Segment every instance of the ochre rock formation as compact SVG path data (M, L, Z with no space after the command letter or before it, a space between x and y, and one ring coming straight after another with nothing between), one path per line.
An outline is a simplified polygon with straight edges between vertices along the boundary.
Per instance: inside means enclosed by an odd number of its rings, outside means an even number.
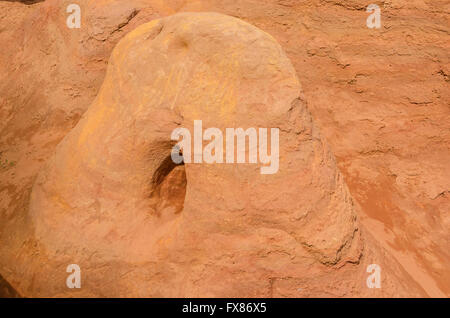
M367 295L371 292L366 285L365 260L375 255L386 272L381 295L421 295L421 288L408 282L408 275L379 254L376 243L362 237L353 202L328 146L321 138L307 107L294 69L281 48L271 36L240 20L215 13L183 13L142 25L122 39L112 53L104 82L95 100L78 124L62 141L35 181L29 205L29 219L37 254L26 270L22 293L33 296L71 295L65 284L67 264L80 264L84 279L78 296L245 296L286 296ZM278 174L262 175L258 166L250 164L170 164L171 132L178 127L191 128L196 119L202 119L204 127L216 127L224 131L228 127L276 127L280 129L280 160ZM334 281L334 286L327 287L324 283Z
M304 244L305 261L294 272L287 270L280 276L270 275L268 287L257 291L265 295L302 297L307 296L448 296L450 283L448 246L450 175L448 61L448 18L445 1L385 1L382 6L382 28L376 30L365 27L367 2L359 1L241 1L237 2L211 1L108 0L94 1L78 0L82 10L82 28L71 30L66 27L66 7L73 1L48 0L26 6L18 2L0 2L0 41L5 44L0 49L0 221L0 275L23 296L189 295L164 285L152 289L147 286L152 273L173 279L167 268L154 264L152 272L135 259L123 263L116 255L129 243L104 251L105 256L94 253L81 266L83 273L82 292L65 288L66 265L75 261L72 256L89 252L72 252L84 245L93 245L84 238L63 255L64 251L47 247L34 239L35 226L30 217L30 194L37 175L62 139L77 123L99 91L112 49L125 34L144 22L181 11L217 11L238 17L257 26L276 38L292 61L301 83L308 106L322 135L329 142L352 195L359 220L345 226L358 230L353 240L361 251L359 263L351 261L359 252L350 251L336 254L335 246L320 244L321 232L315 232L313 236L296 238ZM184 187L190 168L177 165L154 190L149 184L148 210L155 210L162 223L169 224L176 218L186 217L189 183ZM381 264L384 288L368 290L365 284L366 266L371 263ZM224 295L204 286L202 290L191 287L190 294ZM212 263L203 264L200 260L189 269L207 274ZM298 191L298 201L314 202L317 198ZM303 233L321 228L318 224L307 224ZM238 296L249 295L236 287L247 283L232 286ZM324 188L332 186L332 177L325 177ZM63 167L50 166L41 176ZM69 230L63 242L69 242L74 232ZM275 252L270 252L268 258L283 259ZM155 158L153 170L157 165L163 158ZM154 146L167 151L168 145ZM47 236L60 237L60 231ZM364 229L375 235L375 242ZM221 258L224 263L229 255L225 253ZM423 290L417 293L417 283ZM183 122L176 118L176 126Z

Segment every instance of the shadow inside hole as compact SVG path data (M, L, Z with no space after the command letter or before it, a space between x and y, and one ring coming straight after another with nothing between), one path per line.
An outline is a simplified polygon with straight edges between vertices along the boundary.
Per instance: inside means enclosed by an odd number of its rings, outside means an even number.
M169 154L161 163L154 173L152 179L150 202L155 214L159 216L169 214L178 214L183 210L186 191L187 180L186 177L184 161L178 164L173 161Z
M0 298L20 298L21 296L0 274Z

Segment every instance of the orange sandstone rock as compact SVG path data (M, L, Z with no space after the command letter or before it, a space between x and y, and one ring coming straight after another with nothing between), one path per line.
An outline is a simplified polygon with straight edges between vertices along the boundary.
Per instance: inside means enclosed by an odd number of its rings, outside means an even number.
M355 296L368 294L361 257L365 248L366 259L379 251L375 242L363 240L355 211L355 206L327 144L322 140L305 103L295 71L281 48L272 37L253 26L235 18L213 13L183 13L142 25L122 39L112 53L106 77L97 97L78 124L63 140L36 180L31 197L29 213L37 244L48 262L45 268L29 268L36 278L27 289L29 295L50 296L71 294L64 285L65 267L70 263L80 264L85 278L79 295L134 296L250 296L303 295L295 284L301 284L306 295L327 295L329 291L321 285L326 280L347 286L346 296L352 289ZM278 174L262 175L258 167L250 164L187 164L178 166L168 161L173 143L170 139L171 131L178 127L191 127L195 119L202 119L204 127L275 127L280 129L280 164ZM406 289L401 283L383 288L382 294L420 295L420 288L413 284ZM397 276L386 273L389 283L406 275L396 268ZM396 267L388 259L382 266Z
M449 291L448 216L449 206L449 139L448 40L446 3L442 0L432 2L388 1L381 6L382 28L374 30L365 26L366 13L363 9L368 4L358 0L343 4L333 1L242 1L236 2L210 1L109 0L95 1L77 0L82 9L82 28L71 30L65 26L67 0L48 0L29 6L16 2L0 2L0 42L5 43L0 50L0 274L22 295L66 295L136 295L149 296L147 269L127 263L112 263L94 257L83 261L83 288L90 282L89 289L82 292L65 289L66 265L76 261L61 249L56 259L47 255L47 250L34 239L34 226L29 215L30 192L37 174L54 151L56 146L76 123L95 97L104 78L108 57L117 41L137 26L154 18L180 11L217 11L238 17L257 26L275 37L292 61L303 87L305 98L322 135L329 143L354 198L363 208L356 208L365 243L359 265L351 263L318 266L310 265L298 269L294 276L271 276L265 292L275 296L414 296L418 283L427 296L446 296ZM149 195L148 207L163 218L170 211L179 213L184 205L185 166L175 166L168 175L164 162L156 169L155 182ZM382 266L382 288L369 290L365 284L368 274L364 270L371 262ZM365 228L375 236L376 242L364 232ZM400 261L400 267L386 258ZM379 243L387 253L376 248Z

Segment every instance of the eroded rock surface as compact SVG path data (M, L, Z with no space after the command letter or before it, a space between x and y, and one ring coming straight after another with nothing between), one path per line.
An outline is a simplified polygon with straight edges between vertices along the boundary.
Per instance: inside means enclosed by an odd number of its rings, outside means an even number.
M1 40L8 44L0 49L1 82L0 109L1 120L0 218L0 272L22 295L77 295L76 291L42 289L45 284L35 270L40 267L49 272L59 265L58 284L65 284L65 266L75 260L61 257L57 265L46 265L49 255L31 236L33 229L27 216L32 183L58 143L76 123L95 97L102 82L110 52L120 38L141 23L179 11L218 11L239 17L256 25L276 38L290 57L300 77L308 105L323 135L330 144L352 193L362 207L357 213L366 227L400 265L383 265L383 272L400 278L382 282L390 286L389 291L366 290L364 267L371 263L385 264L383 253L369 252L378 243L365 243L357 276L353 267L334 254L335 249L325 247L319 254L311 247L306 255L325 267L304 266L304 276L270 277L271 295L286 296L334 295L338 296L369 295L414 295L416 281L428 296L448 295L449 278L448 231L449 130L448 85L448 21L445 4L425 1L386 3L382 6L382 30L376 31L365 28L365 2L353 1L345 4L335 1L244 1L237 3L218 1L79 1L83 14L83 27L78 30L67 30L65 8L71 1L47 1L30 5L1 1ZM185 167L175 167L150 194L149 207L164 218L164 211L179 211L183 201ZM125 288L117 287L115 275L128 277L136 285L141 268L118 262L113 275L107 266L93 266L89 272L110 277L101 288L93 287L83 295L118 295L131 288L124 280ZM151 296L144 282L136 295ZM317 239L310 241L320 246L320 233L315 233ZM297 285L307 286L299 293ZM338 271L340 261L347 264ZM410 274L405 279L403 268ZM362 285L355 289L356 280ZM337 265L330 265L338 258Z
M37 257L27 267L25 275L34 283L21 283L27 294L37 296L53 296L71 294L64 285L67 263L77 263L84 270L84 284L78 295L135 296L237 296L324 295L336 293L336 287L329 289L322 284L333 279L360 296L367 293L364 276L365 267L360 260L380 253L376 243L362 237L353 202L328 146L321 138L306 106L294 68L274 38L241 20L214 13L176 14L141 26L122 39L112 53L106 77L95 100L78 124L63 140L36 180L30 200L29 223ZM204 127L216 127L224 131L228 127L276 127L280 129L280 165L278 174L262 175L258 167L250 164L186 164L182 166L166 166L172 146L170 134L177 127L191 128L196 119L202 119ZM402 287L408 276L387 259L381 265L386 268L395 268L395 275L388 272L385 276L386 285L381 295L421 295L421 289L413 284ZM165 182L177 185L172 191L182 195L166 196L163 210L155 208L163 198L161 192L154 197L155 186ZM299 292L296 284L308 287ZM112 279L105 284L105 276Z

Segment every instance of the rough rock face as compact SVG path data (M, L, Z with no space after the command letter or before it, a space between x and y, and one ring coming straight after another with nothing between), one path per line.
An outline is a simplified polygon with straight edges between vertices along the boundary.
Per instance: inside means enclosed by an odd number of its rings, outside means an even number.
M63 140L37 179L31 195L29 215L39 251L45 251L46 267L28 268L34 279L26 292L37 296L64 293L65 262L80 264L86 279L80 295L223 296L273 296L273 279L307 280L313 267L359 264L362 246L352 200L327 146L321 139L300 93L300 86L293 67L275 40L255 27L236 19L213 13L177 14L143 25L128 34L113 51L106 77L98 95L80 122ZM216 127L224 131L228 127L276 127L280 129L280 173L263 176L255 165L217 164L186 164L177 169L185 169L165 182L176 166L166 165L172 148L171 133L177 127L191 127L196 119L202 119L205 127ZM152 196L156 188L164 182L177 183L174 192L183 191L176 200L184 200L182 211L173 210L172 196ZM292 293L292 286L279 285L276 293ZM102 284L107 272L114 280L115 287ZM366 283L363 279L346 282L360 288ZM166 200L163 210L155 208L162 199ZM139 281L144 290L135 289L134 281ZM260 112L259 117L247 115ZM39 281L37 273L46 279Z
M308 106L325 139L329 142L353 196L362 206L357 212L366 228L376 236L377 242L364 232L359 265L350 262L359 252L349 251L336 253L336 246L346 241L346 233L359 228L353 242L360 242L361 223L347 224L334 246L321 243L320 224L306 224L304 228L315 233L310 237L297 237L289 226L276 223L278 228L306 244L300 254L304 259L292 270L275 271L259 283L270 285L256 292L276 296L390 296L418 296L416 281L422 287L425 295L446 296L449 291L448 219L449 160L448 53L448 21L445 3L421 1L384 2L382 9L382 29L377 31L365 28L365 3L357 1L343 3L336 1L242 1L238 3L219 1L79 1L83 14L83 28L69 31L65 25L65 8L70 1L48 0L29 6L13 2L0 2L0 39L9 45L0 47L1 163L0 180L0 274L23 295L93 295L187 295L181 290L164 291L164 285L150 290L147 283L152 275L173 279L169 269L152 264L154 273L138 264L107 259L131 242L104 251L105 255L92 254L81 269L88 269L83 283L92 284L81 294L56 287L65 284L65 267L74 261L72 256L48 248L33 238L34 225L28 216L31 187L37 174L61 140L76 123L95 97L101 84L111 50L121 37L141 23L179 11L217 11L240 17L274 36L286 51L299 75L302 86ZM166 224L187 215L188 206L183 194L189 188L189 167L176 166L158 183L148 186L148 207ZM367 290L365 268L370 262L382 265L383 289ZM336 174L336 188L341 189L336 168L322 169L319 184L332 190ZM204 263L200 259L189 268L193 276L209 272L210 267L221 262ZM191 294L223 295L223 291L204 287L186 288ZM290 256L279 250L268 254L266 264L275 264ZM253 289L239 282L231 288L238 296L248 295ZM165 172L164 158L153 158L153 170ZM318 198L299 192L298 204L304 199L313 202ZM216 258L228 265L232 254L223 253ZM43 175L65 169L52 165ZM218 210L245 211L240 207L222 207ZM89 244L84 237L72 250ZM142 228L151 221L141 222L136 218L136 228ZM151 149L168 150L168 145L155 146ZM234 196L240 196L242 189L238 187ZM176 116L176 125L185 124ZM388 253L379 251L378 242ZM341 202L343 211L350 204ZM266 202L274 197L261 196ZM94 191L88 187L78 192ZM79 207L92 201L76 203ZM94 201L91 210L100 206ZM113 232L109 239L117 242ZM155 177L146 171L150 181ZM52 275L41 276L41 270ZM295 222L303 222L299 214ZM61 242L71 242L69 236ZM290 245L281 243L284 250ZM204 220L213 224L218 220ZM298 105L292 110L304 109Z

